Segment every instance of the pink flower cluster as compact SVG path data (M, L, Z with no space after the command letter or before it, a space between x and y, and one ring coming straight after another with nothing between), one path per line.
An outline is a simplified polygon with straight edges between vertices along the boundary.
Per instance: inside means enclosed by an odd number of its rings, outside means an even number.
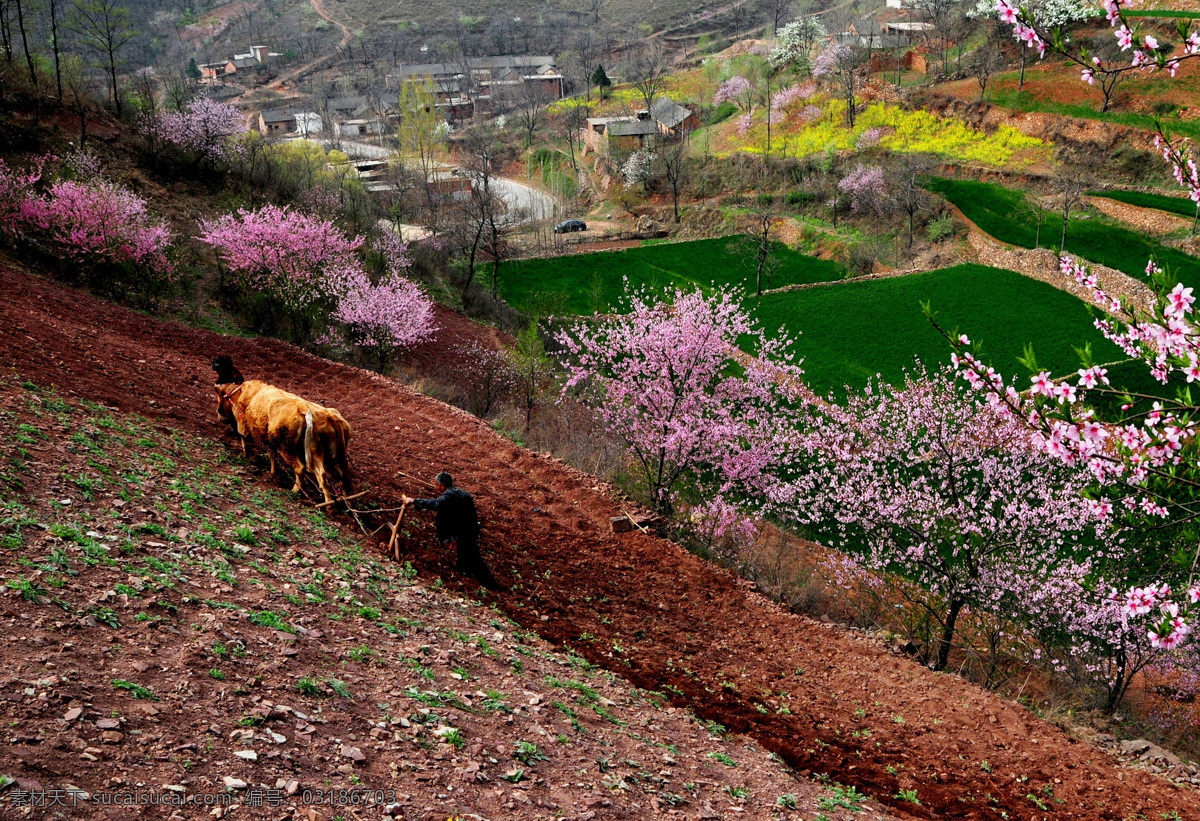
M386 272L392 276L398 276L412 267L413 260L410 254L409 244L396 231L387 231L379 234L375 239L373 243L375 249L383 259Z
M362 237L347 238L331 221L276 206L266 206L253 212L242 209L236 214L201 223L200 239L214 246L243 286L266 292L295 312L326 305L333 321L340 324L343 336L352 343L376 349L385 359L393 350L410 347L430 337L435 332L432 303L414 283L399 274L410 266L406 244L393 234L382 234L376 246L385 261L386 273L380 282L373 285L356 255L363 243ZM326 334L321 339L334 342L338 334Z
M878 126L867 129L857 137L855 145L860 150L864 150L872 148L878 145L880 141L887 133L887 128Z
M1136 24L1132 28L1123 10L1133 7L1133 0L1102 0L1102 4L1120 50L1124 52L1132 50L1128 65L1106 65L1096 55L1087 60L1086 53L1074 54L1068 51L1064 40L1038 31L1037 26L1027 12L1010 0L997 0L997 11L1001 21L1013 27L1014 35L1028 47L1037 48L1040 57L1044 57L1047 50L1052 49L1063 54L1080 66L1082 81L1093 85L1098 75L1112 75L1132 69L1163 70L1174 78L1182 60L1200 56L1200 32L1190 31L1184 39L1184 57L1174 57L1160 51L1160 45L1156 37L1149 35L1139 37Z
M0 158L0 234L19 236L24 228L22 217L22 206L32 194L33 188L41 178L45 159L39 159L30 171L19 171L8 166L4 160Z
M268 293L291 309L303 309L321 301L335 302L360 284L365 275L354 256L364 241L361 237L348 238L329 220L293 211L287 207L268 205L256 210L240 209L236 215L228 214L217 219L201 221L199 239L217 248L223 262L243 286Z
M612 435L626 443L646 483L650 497L660 509L670 510L678 484L687 476L724 494L768 480L764 468L782 463L796 419L793 404L801 372L792 362L785 339L767 338L728 291L716 291L711 297L697 291L676 290L665 303L645 291L630 297L629 314L559 335L569 377L563 393L577 391ZM760 355L742 358L738 350L738 340L753 339Z
M886 180L882 168L874 166L860 164L838 183L838 189L851 197L851 207L856 212L879 211L887 190Z
M854 57L854 51L849 45L838 43L828 45L817 57L812 64L812 77L819 78L841 71L851 71L855 69L849 61Z
M1142 588L1136 587L1127 592L1122 608L1123 614L1127 617L1150 616L1146 634L1155 649L1172 650L1180 647L1193 632L1194 628L1187 618L1190 610L1200 603L1200 583L1186 590L1181 602L1173 600L1169 584L1158 584Z
M695 533L703 538L715 554L726 561L737 561L743 548L753 542L758 532L758 528L753 520L746 516L736 507L719 496L705 503L692 508L688 516L688 520Z
M192 154L198 162L208 159L229 160L235 155L235 148L230 138L246 130L244 116L234 105L205 98L199 98L190 102L183 111L172 111L160 113L151 124L150 129L155 137L165 143L173 146L180 151Z
M719 105L725 102L733 102L741 108L748 108L748 98L752 90L752 85L745 77L738 75L725 80L719 87L714 97L714 104Z
M736 118L736 131L739 136L744 137L748 134L753 125L753 111L748 111Z
M771 106L772 112L780 112L780 120L786 115L786 110L797 102L808 99L816 92L815 84L811 82L797 83L781 90L772 96Z
M373 286L368 284L352 289L339 303L333 314L334 319L344 325L347 338L355 344L389 354L396 349L407 349L432 337L436 331L432 303L411 280L396 276Z
M822 117L824 113L820 106L814 105L806 105L799 113L799 118L801 122L806 123L814 122Z
M87 182L61 181L53 184L44 197L28 196L20 206L19 220L25 227L59 254L71 259L141 265L160 273L170 273L172 266L166 255L172 234L166 225L149 214L144 200L129 190L107 180L98 178Z

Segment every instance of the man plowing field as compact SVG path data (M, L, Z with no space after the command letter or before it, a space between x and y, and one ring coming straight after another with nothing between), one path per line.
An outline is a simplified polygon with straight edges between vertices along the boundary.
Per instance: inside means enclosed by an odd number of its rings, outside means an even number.
M469 493L455 486L451 475L443 470L435 478L435 486L440 496L432 499L415 499L403 495L402 502L416 510L436 510L436 526L438 538L444 545L454 543L458 549L456 563L458 571L471 575L486 587L496 587L497 583L482 558L479 547L479 525L474 499Z

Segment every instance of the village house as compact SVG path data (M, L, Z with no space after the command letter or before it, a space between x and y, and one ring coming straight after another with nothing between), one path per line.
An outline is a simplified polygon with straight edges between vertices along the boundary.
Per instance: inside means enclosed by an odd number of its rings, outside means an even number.
M645 111L641 111L635 116L587 118L583 133L583 142L586 148L598 154L628 153L644 147L650 138L660 133L659 124Z
M377 136L385 133L388 129L386 123L378 117L368 117L364 118L357 118L335 121L334 125L339 136L351 139L364 136Z
M683 106L664 96L657 99L652 103L650 110L640 110L633 116L597 117L587 119L582 134L582 141L586 150L601 154L628 153L642 148L654 138L670 139L683 137L700 126L701 122L695 111Z
M200 83L205 84L221 84L228 76L267 65L270 59L282 56L278 53L269 51L268 47L264 45L251 45L248 53L236 54L229 60L198 64L201 74Z
M385 76L388 89L397 89L405 82L427 78L433 82L439 107L445 111L449 119L460 120L473 116L476 107L491 112L498 100L523 88L537 87L548 101L560 99L565 93L564 78L557 70L554 57L545 55L512 55L469 58L458 62L405 65Z
M701 123L699 116L692 110L676 103L668 97L660 96L652 103L649 112L658 125L660 133L668 137L680 137L684 136L700 127Z
M265 136L276 136L295 132L297 128L295 116L286 110L264 110L259 113L258 122L258 130Z

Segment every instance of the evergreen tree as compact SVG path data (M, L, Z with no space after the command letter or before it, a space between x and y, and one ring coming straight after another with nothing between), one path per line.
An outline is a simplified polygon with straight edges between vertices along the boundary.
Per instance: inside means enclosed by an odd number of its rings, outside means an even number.
M607 97L612 86L612 82L608 77L602 64L598 64L591 78L592 84L600 90L602 100Z

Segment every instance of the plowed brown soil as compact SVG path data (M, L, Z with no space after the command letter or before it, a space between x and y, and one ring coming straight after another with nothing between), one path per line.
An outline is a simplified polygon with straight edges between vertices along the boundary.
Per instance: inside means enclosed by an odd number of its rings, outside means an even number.
M912 816L924 818L1110 819L1178 817L1200 819L1200 799L1144 772L1122 770L1108 756L1071 738L1019 706L1007 703L953 676L932 673L852 633L783 612L732 577L665 541L642 533L611 535L606 522L620 507L593 479L501 440L484 423L381 377L322 360L277 341L235 339L152 319L0 264L0 323L5 339L0 362L39 384L159 419L165 424L213 436L224 435L215 420L208 357L232 353L242 372L337 407L355 427L351 450L363 484L381 504L422 489L395 472L424 476L445 467L476 495L484 525L483 549L505 591L486 598L549 639L569 643L589 659L739 732L748 732L795 767L849 784ZM405 550L419 568L470 589L422 526ZM914 790L920 805L896 799L901 790Z

